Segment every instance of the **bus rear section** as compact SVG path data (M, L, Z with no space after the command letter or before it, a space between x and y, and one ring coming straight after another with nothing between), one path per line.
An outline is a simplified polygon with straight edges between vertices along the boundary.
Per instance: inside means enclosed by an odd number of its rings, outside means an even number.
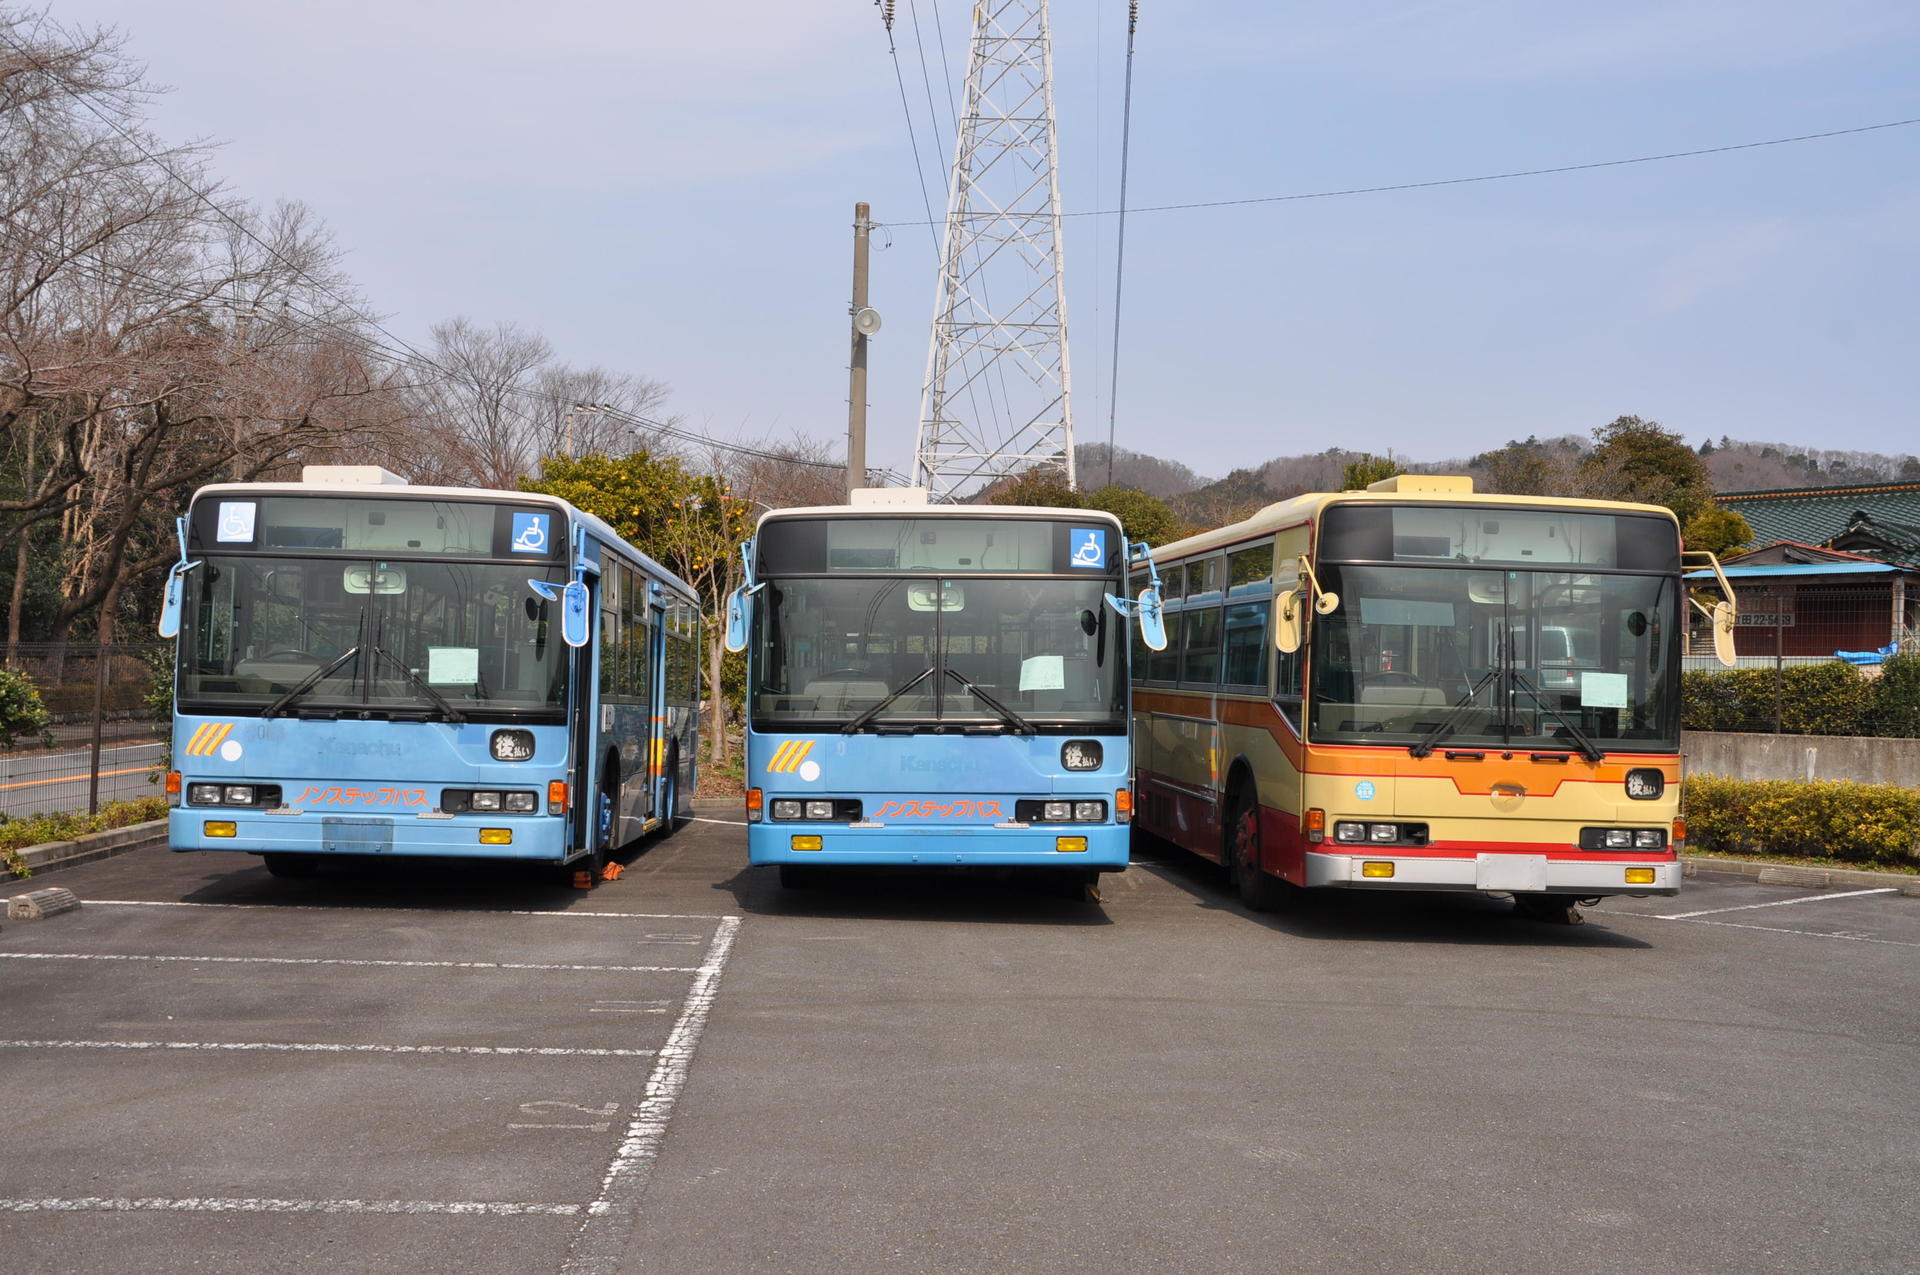
M1040 867L1086 872L1118 871L1127 865L1131 797L1123 736L867 734L798 735L768 732L749 747L755 766L749 810L749 859L754 864L905 865L963 867Z
M1315 749L1314 764L1328 769L1304 776L1303 819L1289 819L1280 809L1266 812L1273 833L1270 869L1301 886L1355 889L1471 890L1592 897L1623 893L1672 895L1682 884L1677 849L1685 833L1675 814L1680 759L1673 754L1609 754L1598 764L1558 749L1486 752L1459 748L1427 759Z
M565 726L508 727L424 721L294 719L182 714L176 721L175 763L181 792L169 816L170 843L175 850L238 850L265 854L274 869L310 870L315 856L362 854L538 860L558 864L570 856L569 736Z
M1096 512L1002 507L854 506L769 513L749 546L750 584L742 593L737 637L748 651L749 861L780 866L791 881L809 864L1052 868L1082 880L1126 866L1131 807L1127 668L1129 641L1122 581L1125 548L1117 519Z

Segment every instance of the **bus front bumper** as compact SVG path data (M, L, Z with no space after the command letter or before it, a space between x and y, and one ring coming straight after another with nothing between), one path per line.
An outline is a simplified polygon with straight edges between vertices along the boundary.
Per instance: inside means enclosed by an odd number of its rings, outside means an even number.
M1508 852L1443 856L1395 856L1390 849L1378 854L1325 853L1309 850L1305 856L1305 884L1310 887L1373 889L1495 891L1515 893L1547 893L1586 897L1622 894L1671 896L1679 893L1682 865L1671 859L1647 860L1598 857L1562 858Z
M565 853L565 818L523 815L489 821L471 816L444 818L302 814L278 816L241 808L177 807L169 812L169 842L174 852L204 850L303 855L375 855L547 861L559 863ZM482 842L482 831L506 832L512 837L508 843ZM232 824L232 836L208 835L207 824Z
M1129 859L1129 826L1116 824L1090 825L1056 824L1013 829L972 826L913 829L861 829L842 824L812 824L783 822L748 824L749 861L753 864L791 864L1032 867L1109 871L1124 870ZM795 838L819 837L820 850L794 850ZM1059 848L1083 840L1084 850Z

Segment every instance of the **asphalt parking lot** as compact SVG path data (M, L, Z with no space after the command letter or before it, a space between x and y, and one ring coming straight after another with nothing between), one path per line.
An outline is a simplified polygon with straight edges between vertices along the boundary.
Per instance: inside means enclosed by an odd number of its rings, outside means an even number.
M745 860L732 812L715 812L634 856L622 879L582 894L501 867L358 866L276 881L248 857L143 851L46 876L84 899L81 910L0 928L0 1248L7 1271L1380 1271L1910 1271L1920 1266L1912 1187L1920 1180L1920 899L1844 887L1815 891L1703 876L1676 899L1612 899L1575 929L1518 920L1497 899L1329 895L1279 917L1245 913L1211 866L1149 846L1096 904L1073 904L1024 882L877 875L794 894Z

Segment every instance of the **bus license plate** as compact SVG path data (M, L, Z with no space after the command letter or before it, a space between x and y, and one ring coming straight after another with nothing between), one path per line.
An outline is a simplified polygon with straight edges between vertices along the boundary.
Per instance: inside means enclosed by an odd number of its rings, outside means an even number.
M1506 854L1478 854L1476 858L1476 888L1483 890L1537 892L1545 889L1547 859L1542 855Z

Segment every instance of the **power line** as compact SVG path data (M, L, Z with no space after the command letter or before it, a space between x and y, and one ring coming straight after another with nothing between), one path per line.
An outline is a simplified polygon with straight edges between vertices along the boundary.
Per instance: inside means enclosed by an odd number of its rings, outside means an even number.
M1271 196L1157 205L1127 210L1133 213L1167 212L1345 197L1516 179L1712 155L1819 140L1920 124L1920 117L1788 137L1652 155L1464 177ZM1061 217L1116 216L1121 209L1062 212ZM892 223L896 226L919 223Z

